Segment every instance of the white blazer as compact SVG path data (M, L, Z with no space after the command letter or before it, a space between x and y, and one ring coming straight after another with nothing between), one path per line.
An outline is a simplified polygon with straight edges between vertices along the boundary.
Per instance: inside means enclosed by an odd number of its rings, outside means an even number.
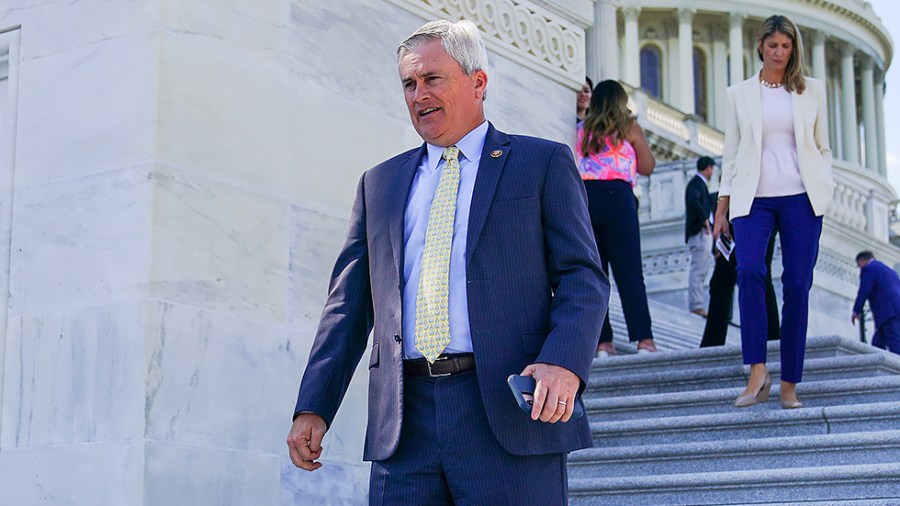
M727 90L728 102L722 170L719 196L730 196L730 219L748 215L757 190L760 176L762 134L761 93L758 74L749 79L731 86ZM807 77L805 91L801 94L791 91L793 122L800 174L816 217L825 213L831 201L835 184L832 173L832 154L829 144L825 85L822 81Z

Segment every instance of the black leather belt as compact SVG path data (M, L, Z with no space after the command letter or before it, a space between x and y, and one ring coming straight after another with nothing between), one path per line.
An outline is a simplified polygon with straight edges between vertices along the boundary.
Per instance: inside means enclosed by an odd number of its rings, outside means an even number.
M433 364L429 364L425 358L406 360L404 362L404 370L405 374L435 377L449 376L459 373L476 369L474 355L470 353L465 354L442 355L437 358Z

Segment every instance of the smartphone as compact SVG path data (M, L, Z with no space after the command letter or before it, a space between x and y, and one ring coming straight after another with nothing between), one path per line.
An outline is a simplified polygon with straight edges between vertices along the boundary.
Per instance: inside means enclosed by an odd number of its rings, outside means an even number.
M514 397L522 410L530 414L532 409L534 393L536 383L533 377L516 375L510 375L507 380ZM584 415L584 407L583 402L580 396L576 395L574 408L570 420L574 420L579 418Z

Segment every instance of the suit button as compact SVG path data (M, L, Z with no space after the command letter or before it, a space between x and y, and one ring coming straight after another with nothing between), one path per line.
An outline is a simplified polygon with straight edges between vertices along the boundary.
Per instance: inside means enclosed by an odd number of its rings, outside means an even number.
M402 339L400 335L395 333L394 338L397 343L401 343Z

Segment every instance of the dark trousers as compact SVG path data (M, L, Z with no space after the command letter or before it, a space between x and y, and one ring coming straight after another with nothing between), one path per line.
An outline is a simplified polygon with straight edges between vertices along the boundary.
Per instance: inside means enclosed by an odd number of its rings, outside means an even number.
M636 341L652 338L651 323L643 274L637 206L637 202L630 184L624 181L594 181L584 181L588 198L589 212L603 270L608 275L611 268L621 300L630 341ZM613 336L608 314L602 326L600 342L612 342Z
M566 454L520 456L509 453L500 445L489 426L475 371L439 378L405 375L402 432L397 450L388 460L372 462L369 496L371 506L527 505L564 505L567 501ZM522 411L523 418L530 415Z
M742 351L745 364L765 363L768 319L766 315L765 278L768 270L765 264L767 242L773 230L777 230L781 243L783 267L782 281L783 295L781 334L781 380L796 383L801 381L808 323L808 304L822 227L822 217L815 215L806 193L798 195L783 197L755 198L749 215L734 219L735 240L741 321Z
M872 339L872 345L876 347L890 351L900 355L900 317L894 317L889 319L876 329Z
M730 259L726 260L722 255L717 256L713 275L710 282L709 295L710 300L707 319L700 347L720 346L725 344L729 322L731 321L735 286L737 281L736 260L736 255L733 251ZM771 269L771 264L774 253L776 233L772 232L766 252L766 290L765 295L768 326L767 339L771 341L780 339L780 325L777 300L773 284Z

